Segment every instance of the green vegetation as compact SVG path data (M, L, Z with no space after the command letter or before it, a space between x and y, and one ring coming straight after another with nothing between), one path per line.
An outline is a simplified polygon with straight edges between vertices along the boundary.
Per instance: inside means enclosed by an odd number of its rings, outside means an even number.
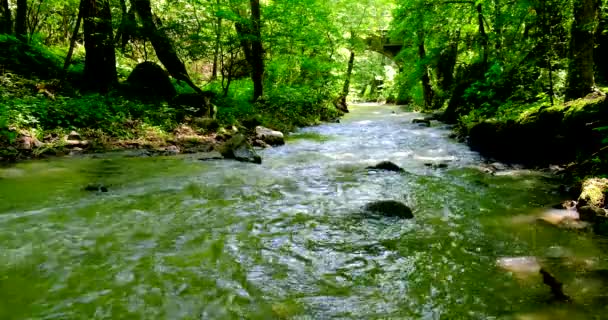
M20 154L24 156L38 155L18 146L23 137L34 137L45 144L49 153L61 147L57 139L75 130L102 149L126 146L121 141L146 141L159 146L170 144L184 125L193 129L196 135L210 135L215 131L197 127L199 117L215 117L221 127L248 130L247 124L253 118L258 124L282 131L292 131L296 128L335 119L342 115L338 101L344 98L344 81L352 83L346 92L378 100L377 79L384 75L384 65L392 62L376 53L366 52L365 38L367 30L387 28L392 4L377 1L355 4L345 1L330 3L316 0L261 3L254 1L231 1L195 2L182 0L169 3L145 0L120 0L15 2L4 0L0 12L0 94L2 98L0 113L0 157L11 159ZM164 67L161 72L144 71L143 76L130 76L135 67L146 61ZM198 95L199 101L175 103L179 96ZM164 82L162 73L170 74L173 90L159 84ZM347 66L352 52L358 53L354 69Z
M558 136L578 145L570 152L573 156L555 158L555 149L537 164L549 162L602 162L608 124L604 119L602 86L607 79L608 64L602 59L608 52L606 4L589 0L566 2L559 0L522 1L516 4L494 1L363 0L359 1L282 0L278 1L201 1L109 0L69 1L43 0L39 2L2 0L0 15L0 70L2 105L0 112L0 141L5 151L25 134L47 143L49 134L59 136L75 130L92 140L109 142L95 144L103 148L124 140L156 140L152 145L170 145L188 126L190 135L209 136L219 129L248 131L257 124L284 131L338 118L352 101L384 101L407 105L407 110L444 111L443 121L456 123L461 135L474 135L474 127L494 123L494 134L517 132L523 142L540 131L542 139L530 139L536 143L559 146ZM523 162L540 154L522 155L536 146L525 142L520 156L508 160ZM207 117L216 117L218 125L201 125ZM152 68L139 74L138 66ZM571 134L573 129L582 129L584 134ZM579 147L578 140L592 141Z

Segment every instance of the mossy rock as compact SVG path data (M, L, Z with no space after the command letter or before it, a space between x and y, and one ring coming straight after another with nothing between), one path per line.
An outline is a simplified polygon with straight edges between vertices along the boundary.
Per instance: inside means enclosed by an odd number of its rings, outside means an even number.
M242 162L248 162L252 163L261 164L262 160L260 156L256 153L248 142L246 137L241 134L236 134L231 138L219 147L218 150L223 157L227 159L233 159Z
M195 127L204 131L205 132L216 132L220 127L218 120L211 118L203 117L200 117L192 119L192 123Z
M603 208L606 204L606 195L608 192L608 179L604 178L591 178L584 181L582 186L582 190L578 200L578 208L588 205L599 208Z
M127 84L129 93L140 98L163 98L168 100L176 95L176 90L171 82L169 75L165 70L156 63L147 61L139 64L132 71L127 80Z

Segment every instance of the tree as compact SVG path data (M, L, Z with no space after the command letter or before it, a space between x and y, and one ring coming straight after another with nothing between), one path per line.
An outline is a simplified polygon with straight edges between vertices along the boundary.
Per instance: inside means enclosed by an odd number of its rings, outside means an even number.
M421 82L423 91L424 103L425 108L430 108L433 106L433 102L434 92L431 83L428 69L426 65L427 58L426 54L425 43L425 34L424 30L418 30L417 34L418 56L423 65L421 66L422 70Z
M570 51L566 95L566 99L574 99L582 97L595 90L593 49L594 51L594 40L595 30L598 24L599 4L596 0L574 0L574 20L571 27L570 46Z
M21 40L25 40L27 33L27 12L28 8L27 4L27 0L17 0L17 6L15 24L15 33Z
M263 77L264 71L263 50L261 34L261 19L260 4L259 0L250 0L251 12L252 36L251 58L252 76L251 76L254 86L253 100L255 101L263 95Z
M157 56L171 75L176 79L185 82L198 93L203 93L201 89L196 86L192 81L186 69L184 64L178 56L171 40L163 31L159 29L153 19L151 8L150 0L133 0L134 7L143 24L143 33L151 41Z
M83 17L85 48L86 52L84 74L84 82L85 87L99 92L107 92L117 83L116 60L113 38L111 9L109 0L80 0L84 2L81 6L84 10Z
M71 37L68 52L64 61L63 72L65 76L70 65L75 46L78 35L83 18L86 8L84 7L87 1L81 1L79 8L78 14L75 27Z
M11 13L8 0L0 0L0 34L8 34L12 33L12 20Z
M236 9L236 13L241 17L235 24L235 28L239 36L240 43L247 61L251 68L251 78L253 82L254 89L253 96L253 101L255 101L263 95L264 56L264 52L262 44L261 27L261 10L259 0L250 0L250 18L245 18L244 10Z

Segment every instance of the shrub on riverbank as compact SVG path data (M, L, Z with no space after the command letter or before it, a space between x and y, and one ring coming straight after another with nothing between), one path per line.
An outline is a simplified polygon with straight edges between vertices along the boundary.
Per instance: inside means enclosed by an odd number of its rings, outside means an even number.
M607 142L606 127L608 127L608 102L604 94L594 93L584 98L551 106L546 102L539 102L524 106L502 105L492 113L472 112L460 118L458 126L460 133L468 136L471 147L485 155L501 160L543 166L551 164L567 165L571 163L578 163L572 169L576 168L574 175L581 176L608 173L608 166L605 155Z
M11 37L0 38L1 50L10 50L11 55L2 57L1 64L16 69L5 69L0 76L0 150L0 155L15 157L18 137L25 135L47 142L49 136L63 136L73 130L86 133L88 139L108 141L133 140L143 141L150 140L173 140L177 131L185 124L201 135L209 134L219 128L199 128L200 121L189 116L184 117L183 113L168 101L140 99L129 92L129 87L121 84L107 94L93 94L77 91L77 84L69 81L79 78L77 74L63 82L57 79L60 74L62 59L57 55L43 48L22 43ZM298 127L311 125L339 117L341 113L330 103L334 98L331 93L323 92L308 86L290 86L284 85L270 88L257 104L250 101L253 88L250 79L234 80L229 91L225 97L219 81L212 82L205 88L214 94L213 102L217 110L216 116L219 127L240 127L244 129L243 123L255 117L260 125L283 131L291 131ZM179 85L173 81L178 93L192 93L191 89ZM23 48L18 52L10 45L16 41ZM97 143L102 150L106 143Z

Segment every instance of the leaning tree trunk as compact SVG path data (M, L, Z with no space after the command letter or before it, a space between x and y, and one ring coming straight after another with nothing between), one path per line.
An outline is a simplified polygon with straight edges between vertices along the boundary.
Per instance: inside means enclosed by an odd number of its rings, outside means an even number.
M349 59L348 63L346 76L342 92L339 99L337 107L342 111L345 112L349 112L348 107L346 100L350 90L350 83L353 69L354 65L355 56L355 52L351 50Z
M263 78L264 70L263 51L261 35L261 21L260 4L259 0L250 0L251 10L252 34L253 38L251 42L251 62L252 71L251 76L254 86L253 100L255 101L263 95Z
M424 33L421 31L419 35L418 44L418 52L419 58L423 65L422 66L423 70L421 80L422 84L425 108L431 108L433 104L433 99L434 93L430 81L430 77L428 71L426 59L426 52L424 44Z
M184 64L179 58L169 37L157 27L153 20L151 8L150 0L134 0L133 3L135 9L143 24L143 33L151 42L155 50L157 56L167 70L175 79L186 82L188 85L198 93L203 93L203 91L194 84L188 74Z
M460 38L460 31L457 31L455 36L451 37L450 41L447 47L440 53L439 58L437 62L436 69L437 83L440 89L445 92L449 91L452 85L454 79L453 75L457 60L458 52L458 45Z
M594 34L598 19L598 3L594 0L574 0L574 20L571 27L570 48L566 93L566 99L574 99L582 97L595 90L593 53L594 47Z
M85 0L81 0L80 3L79 10L75 26L70 41L69 49L65 59L63 68L64 78L67 71L71 62L72 57L78 35L80 28L82 19L83 21L84 12L86 8L85 4L86 2Z
M0 34L11 34L12 32L12 21L11 12L9 6L8 0L0 0Z
M111 87L117 83L116 58L114 48L112 32L112 20L109 0L82 0L84 11L83 15L85 48L86 52L84 74L84 86L89 89L104 93L109 91Z
M27 35L27 0L17 0L17 6L15 24L15 32L16 36L22 40L25 40Z

